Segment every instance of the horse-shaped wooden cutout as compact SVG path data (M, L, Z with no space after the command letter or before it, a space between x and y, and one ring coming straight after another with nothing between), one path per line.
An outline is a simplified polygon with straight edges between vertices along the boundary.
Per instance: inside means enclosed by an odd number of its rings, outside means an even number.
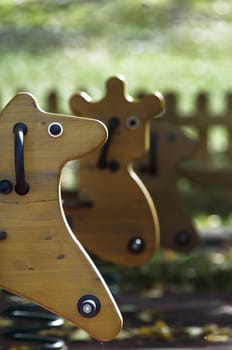
M93 337L100 340L109 340L115 337L121 328L122 321L120 313L110 292L100 274L84 249L70 229L63 212L60 190L60 175L62 167L68 160L80 157L102 145L107 138L107 131L104 125L98 121L84 118L46 113L39 108L33 96L27 93L20 93L13 98L1 113L0 118L0 150L1 154L0 175L0 287L34 302L70 321L87 332Z
M160 224L161 242L161 247L166 248L170 248L180 252L186 252L192 250L196 245L198 241L198 235L193 225L192 220L185 207L177 187L178 171L177 167L181 162L190 158L196 148L196 141L188 136L181 129L167 123L166 122L151 122L150 145L150 150L143 159L136 161L135 167L152 196L156 206Z
M154 253L159 246L159 226L155 208L151 197L144 185L131 166L132 160L142 156L148 146L148 122L151 117L157 116L164 110L164 101L160 94L150 94L145 96L140 100L133 99L126 94L124 81L117 77L111 77L106 84L106 94L100 101L94 102L86 93L74 94L70 101L71 109L76 115L100 118L108 126L109 136L107 141L100 151L94 152L80 161L80 189L77 204L73 206L64 193L64 211L69 218L72 229L85 248L96 256L111 262L128 266L135 266L145 263Z

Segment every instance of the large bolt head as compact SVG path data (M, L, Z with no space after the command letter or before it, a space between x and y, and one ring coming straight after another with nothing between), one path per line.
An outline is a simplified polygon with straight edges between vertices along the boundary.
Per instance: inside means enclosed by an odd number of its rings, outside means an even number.
M80 314L84 317L90 318L96 316L98 313L100 309L100 302L98 298L96 296L92 295L83 295L79 300L77 304L77 308Z

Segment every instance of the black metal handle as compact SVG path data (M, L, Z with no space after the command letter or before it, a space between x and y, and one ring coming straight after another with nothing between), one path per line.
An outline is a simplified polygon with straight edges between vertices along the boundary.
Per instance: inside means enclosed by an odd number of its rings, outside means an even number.
M119 125L120 123L119 119L117 117L113 117L109 120L108 131L108 138L105 144L103 145L99 159L97 163L97 165L100 169L104 169L108 166L107 161L107 156L112 137L115 130Z
M16 182L15 191L20 195L25 195L29 190L29 186L25 179L24 158L24 135L26 135L27 131L27 126L23 123L16 123L13 129L14 135L14 146L15 168L15 174Z

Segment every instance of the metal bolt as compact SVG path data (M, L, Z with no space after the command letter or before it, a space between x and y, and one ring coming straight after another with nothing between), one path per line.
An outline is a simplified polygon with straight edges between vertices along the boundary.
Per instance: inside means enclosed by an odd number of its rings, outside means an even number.
M77 306L79 313L84 317L90 318L96 316L100 309L100 302L98 298L96 296L92 295L83 295L79 300Z
M7 238L7 232L3 231L0 231L0 240L6 240Z
M120 166L119 162L117 160L113 160L109 162L108 165L108 166L111 171L115 171L119 170Z
M13 189L13 185L12 184L9 180L5 179L1 180L0 181L0 193L2 194L6 194L10 193Z
M191 238L189 232L182 230L184 231L179 231L176 236L176 243L181 246L188 246L186 245L190 244Z
M61 136L63 132L63 128L62 124L58 123L59 122L54 122L49 125L48 130L49 135L53 137L57 137Z
M137 253L141 253L143 252L145 248L145 244L143 239L139 237L136 237L132 238L129 242L128 247L131 252L137 254Z

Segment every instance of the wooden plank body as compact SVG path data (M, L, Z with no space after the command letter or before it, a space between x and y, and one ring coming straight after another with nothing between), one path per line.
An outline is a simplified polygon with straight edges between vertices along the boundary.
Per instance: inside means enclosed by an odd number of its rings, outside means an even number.
M26 180L30 188L28 194L20 195L13 190L10 194L0 194L0 231L7 232L7 239L0 241L0 287L26 298L65 318L86 331L95 338L101 340L108 340L114 338L120 330L122 322L120 313L103 279L81 244L73 234L67 224L61 203L60 186L60 173L63 165L70 159L78 158L95 149L104 143L107 135L106 129L102 123L95 120L47 113L41 110L32 95L25 93L20 93L13 98L0 115L0 179L7 179L15 185L14 148L14 139L13 128L16 123L24 123L27 127L27 133L24 137L24 159ZM77 309L77 302L85 294L95 295L100 301L101 305L100 312L94 317L88 318L81 316ZM49 124L58 121L63 127L63 134L59 137L51 137L48 132Z
M160 114L164 108L164 102L161 95L157 94L146 95L140 100L133 99L126 94L124 81L117 77L112 77L106 83L106 95L99 101L93 102L87 94L75 94L70 101L72 111L77 115L99 118L109 127L111 118L117 118L119 124L114 130L106 157L107 166L103 169L97 165L102 151L97 150L80 161L80 189L79 204L78 208L72 208L64 198L64 211L70 219L72 229L87 250L104 259L114 263L130 266L135 266L145 263L154 253L159 246L159 226L155 207L150 195L142 182L131 167L131 162L144 154L148 146L149 127L148 123L149 119ZM130 244L137 237L142 240L145 248L140 251L131 251ZM83 199L91 202L91 208L80 207ZM109 167L112 162L118 164L117 170Z
M161 247L173 249L182 252L186 252L192 250L196 245L198 241L198 235L193 225L192 220L184 205L177 187L178 173L178 167L181 161L190 158L196 149L196 141L190 138L179 128L164 122L157 121L155 122L151 121L151 142L150 149L146 156L136 162L134 166L139 175L151 194L156 206L160 225L161 241Z

